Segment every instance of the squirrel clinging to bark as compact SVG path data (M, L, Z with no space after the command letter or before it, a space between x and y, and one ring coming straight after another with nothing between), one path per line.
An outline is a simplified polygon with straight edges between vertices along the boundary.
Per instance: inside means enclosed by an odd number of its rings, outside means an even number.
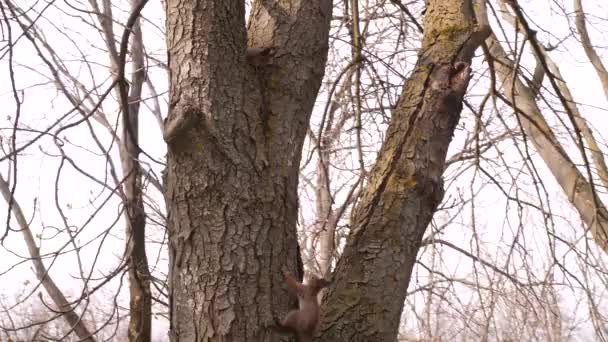
M248 47L246 50L246 59L248 63L256 67L261 66L268 64L271 58L275 55L276 51L276 47Z
M319 320L320 309L317 297L319 292L330 284L330 281L314 276L312 276L308 284L303 284L296 280L290 273L283 271L283 276L288 287L288 289L298 297L299 309L290 311L283 320L279 321L275 319L277 330L287 333L292 333L296 335L298 342L312 342L314 334L318 324Z

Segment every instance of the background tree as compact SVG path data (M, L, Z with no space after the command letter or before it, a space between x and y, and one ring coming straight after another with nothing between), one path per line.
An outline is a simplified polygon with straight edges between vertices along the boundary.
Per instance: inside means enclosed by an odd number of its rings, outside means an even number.
M295 304L282 283L280 270L325 274L335 281L325 296L323 321L318 340L533 340L552 341L605 339L605 208L606 174L603 112L607 101L602 87L606 22L592 14L604 11L603 4L576 0L571 3L507 1L285 1L170 1L165 4L144 1L28 2L0 1L3 46L1 55L5 82L0 84L7 114L0 128L2 190L6 203L6 233L2 238L2 339L129 339L134 341L167 340L167 330L174 340L279 340L268 326ZM275 47L269 65L249 65L244 56L246 47Z

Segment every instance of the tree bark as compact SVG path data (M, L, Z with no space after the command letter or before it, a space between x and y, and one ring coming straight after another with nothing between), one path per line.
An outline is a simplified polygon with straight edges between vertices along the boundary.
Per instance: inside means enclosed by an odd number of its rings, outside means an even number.
M369 182L353 215L352 230L343 254L336 267L334 281L325 298L318 341L395 341L407 288L423 235L444 193L442 177L447 149L462 108L462 101L469 79L469 65L474 51L488 35L489 28L475 26L471 2L464 0L429 0L427 6L423 43L417 65L405 85L399 102L392 114L392 119L375 165L370 172Z
M165 196L169 214L171 339L177 341L278 341L282 337L266 328L288 311L288 294L279 271L284 268L295 274L299 258L296 233L298 172L302 146L312 108L323 76L327 53L331 5L330 0L292 1L257 1L253 6L249 29L245 30L245 9L243 0L167 0L167 33L170 75L170 106L164 136L168 144L168 159ZM268 65L253 66L246 63L246 46L253 47L275 47L275 52Z

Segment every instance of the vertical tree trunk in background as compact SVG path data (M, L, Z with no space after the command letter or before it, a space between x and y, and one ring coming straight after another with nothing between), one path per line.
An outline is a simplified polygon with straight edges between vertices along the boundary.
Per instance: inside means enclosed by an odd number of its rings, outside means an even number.
M352 186L341 206L337 208L333 208L332 189L329 165L333 157L332 151L338 143L340 132L344 131L344 126L354 114L348 111L340 110L344 101L353 98L348 94L352 89L353 81L357 68L349 66L345 74L344 81L333 97L327 110L326 117L316 137L318 154L316 169L317 176L315 186L315 198L318 241L317 257L320 276L329 277L332 270L331 266L336 255L336 233L337 225L347 208L358 196L358 190L361 179L357 180Z
M141 167L139 163L139 107L141 100L142 86L145 78L144 53L143 40L139 17L134 23L130 36L131 42L130 54L132 59L131 66L133 71L130 80L130 90L125 80L121 80L118 90L121 104L123 119L120 155L124 180L124 197L126 229L126 247L129 271L129 327L128 334L130 342L149 342L152 337L152 294L150 290L150 271L148 267L148 258L146 254L146 217L144 205ZM131 0L133 10L140 4L140 0ZM122 69L125 63L120 62ZM116 56L111 54L111 58Z
M470 0L428 0L424 36L418 62L411 76L405 85L399 102L393 113L386 137L361 199L354 212L351 235L335 271L334 283L325 297L319 341L395 341L407 288L423 234L444 194L442 177L447 149L462 108L462 100L469 79L468 68L456 61L470 63L474 51L488 34L488 28L476 28Z
M329 151L329 143L324 143L328 140L323 137L318 137L324 141L320 144L319 159L317 162L317 175L315 193L315 197L317 224L319 239L318 256L319 270L321 275L326 276L330 270L333 254L335 250L335 243L334 245L336 222L336 216L333 210L332 205L330 183L330 178L328 165L331 157Z
M121 157L124 178L126 226L126 234L129 274L130 315L128 334L130 342L147 342L151 340L151 310L152 300L150 286L150 277L146 252L145 238L146 220L143 198L143 189L141 168L139 162L139 111L142 88L145 76L144 71L144 57L141 27L138 19L133 26L130 52L133 60L132 65L133 72L130 81L130 90L127 103L122 102L123 114ZM123 86L119 92L126 92L127 88ZM132 1L133 8L140 1Z
M151 340L151 296L149 271L145 246L145 233L146 219L143 201L142 176L137 158L138 154L138 147L126 131L123 140L125 151L121 153L123 160L123 170L126 177L124 186L126 198L126 235L128 259L129 275L130 315L128 333L129 341L145 342ZM137 130L137 120L135 115L131 116L131 126L132 130Z
M243 0L167 0L167 35L170 75L170 106L164 136L168 144L168 159L165 196L169 213L171 337L175 341L279 341L280 336L266 328L287 311L288 296L279 271L283 268L295 273L298 256L295 224L297 216L297 188L301 150L311 112L323 75L326 60L331 7L330 0L290 1L259 1L254 4L248 32L245 28L245 9ZM271 65L251 66L244 59L248 39L250 47L277 47Z

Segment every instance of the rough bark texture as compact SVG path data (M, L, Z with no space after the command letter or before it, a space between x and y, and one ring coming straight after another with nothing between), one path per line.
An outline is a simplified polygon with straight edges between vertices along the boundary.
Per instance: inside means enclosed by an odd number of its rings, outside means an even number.
M167 34L170 74L170 108L164 134L169 146L165 196L169 212L170 262L171 339L182 341L277 341L284 338L266 328L274 323L273 315L280 318L288 309L288 295L280 273L283 268L297 274L298 254L296 232L298 171L302 145L326 61L331 2L326 0L298 1L259 1L254 5L247 40L243 0L168 0L167 5ZM250 47L276 47L270 65L250 66L244 60L248 39Z
M469 66L473 52L488 34L487 28L481 30L475 26L470 2L461 0L432 0L427 2L424 37L419 60L410 78L406 83L399 102L393 113L391 122L377 161L370 173L369 183L354 213L351 236L335 271L334 283L325 297L319 341L395 341L406 292L423 234L443 196L442 175L447 149L462 108L462 99L469 80Z

